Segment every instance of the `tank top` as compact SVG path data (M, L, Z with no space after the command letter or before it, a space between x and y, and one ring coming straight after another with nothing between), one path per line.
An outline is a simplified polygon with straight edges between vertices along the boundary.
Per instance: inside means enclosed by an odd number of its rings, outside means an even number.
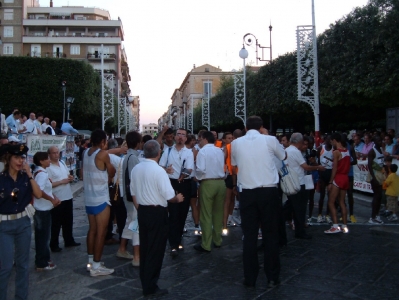
M100 150L99 148L90 155L88 154L90 149L89 147L84 153L83 160L83 176L85 203L86 206L98 206L104 203L108 203L110 206L110 202L108 186L108 174L107 170L99 170L95 163L95 159Z
M339 174L348 175L348 174L350 170L350 165L351 159L350 152L346 149L337 149L336 151L342 152L341 153L341 158L338 162L337 166L337 170L336 174Z
M322 145L322 148L320 154L320 161L321 165L325 167L327 169L332 169L333 161L333 148L332 148L328 151L325 147L325 145Z

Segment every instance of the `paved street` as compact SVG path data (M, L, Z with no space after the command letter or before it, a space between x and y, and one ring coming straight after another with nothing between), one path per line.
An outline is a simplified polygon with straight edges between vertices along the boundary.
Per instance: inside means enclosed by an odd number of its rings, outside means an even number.
M281 273L282 284L278 288L267 289L265 275L261 269L256 288L252 289L245 288L242 284L243 277L242 266L242 236L240 227L231 228L229 237L224 238L222 247L209 254L199 254L191 247L200 240L190 230L183 239L185 248L178 257L173 259L166 253L159 283L160 287L169 289L169 294L161 299L336 299L399 299L399 228L396 224L374 227L366 225L370 211L370 197L358 194L354 211L360 223L349 225L350 233L327 236L322 232L329 226L313 224L307 231L314 236L312 241L294 239L292 230L287 227L289 242L281 257L282 268ZM115 268L115 274L103 277L90 277L86 269L87 260L85 238L88 225L83 203L83 194L79 192L81 182L73 187L79 194L74 200L74 235L83 245L72 249L65 249L61 252L53 254L52 258L58 267L52 272L35 272L34 267L34 240L31 246L30 299L86 299L141 299L142 295L138 268L132 267L130 261L115 258L118 245L105 246L103 260L106 266ZM9 299L14 294L13 273L9 287ZM191 215L187 223L188 228L192 227ZM259 251L259 260L263 261L262 253ZM316 217L317 204L313 212Z

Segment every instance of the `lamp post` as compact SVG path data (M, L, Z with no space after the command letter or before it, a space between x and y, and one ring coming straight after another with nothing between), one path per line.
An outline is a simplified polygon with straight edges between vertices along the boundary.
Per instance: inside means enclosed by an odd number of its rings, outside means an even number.
M71 104L73 104L74 100L76 99L72 97L68 97L66 101L67 103L67 120L69 120L70 108Z
M319 104L318 75L317 44L315 24L314 0L312 0L312 25L297 26L297 67L298 89L298 100L309 104L313 110L315 121L315 140L317 147L320 143Z
M61 86L62 84L63 98L63 123L65 123L65 117L66 101L65 95L66 93L66 81L62 81Z
M241 51L240 49L239 55L243 60L243 74L234 74L235 92L235 116L239 118L243 121L245 127L246 123L246 71L245 60L248 56L248 52L245 47L245 45L250 46L253 44L252 38L256 39L255 40L256 64L259 61L272 62L272 50L271 37L272 27L270 24L269 28L270 36L270 47L262 46L258 43L258 39L252 33L248 33L243 36L243 45ZM264 49L270 49L270 59L265 59L264 53ZM261 56L259 56L258 50L261 49Z

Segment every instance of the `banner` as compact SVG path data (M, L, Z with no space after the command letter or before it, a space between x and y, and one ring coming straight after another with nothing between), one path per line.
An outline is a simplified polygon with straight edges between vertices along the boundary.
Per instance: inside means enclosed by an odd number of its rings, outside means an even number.
M373 193L371 186L371 184L366 181L367 175L369 171L368 164L368 160L357 160L358 164L354 166L353 165L354 175L354 189L357 190L365 192ZM398 165L399 167L399 162L397 159L393 159L392 163ZM399 169L397 173L399 176Z
M29 149L27 156L27 161L30 165L33 163L33 157L36 152L46 152L52 146L57 146L62 154L62 159L65 163L69 170L74 170L76 167L76 160L74 152L74 136L60 135L61 136L47 135L34 135L30 134L26 136L26 144Z

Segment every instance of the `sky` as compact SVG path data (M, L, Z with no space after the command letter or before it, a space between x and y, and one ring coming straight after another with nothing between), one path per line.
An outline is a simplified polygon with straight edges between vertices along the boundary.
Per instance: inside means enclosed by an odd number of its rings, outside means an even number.
M109 11L112 19L121 18L125 34L123 44L126 50L131 77L130 88L133 96L140 95L140 124L156 123L171 103L171 97L175 89L179 88L187 73L192 70L194 63L197 67L207 63L220 68L224 71L239 70L244 63L238 54L243 42L243 36L247 33L254 34L262 46L269 46L269 25L273 25L272 36L273 59L288 52L296 51L296 27L300 25L312 25L312 0L150 0L53 0L55 6L75 6L98 7ZM355 7L367 5L368 0L314 0L316 32L320 34L336 21L352 11ZM256 65L255 48L247 48L249 55L247 64ZM49 6L50 0L40 0L40 6Z

